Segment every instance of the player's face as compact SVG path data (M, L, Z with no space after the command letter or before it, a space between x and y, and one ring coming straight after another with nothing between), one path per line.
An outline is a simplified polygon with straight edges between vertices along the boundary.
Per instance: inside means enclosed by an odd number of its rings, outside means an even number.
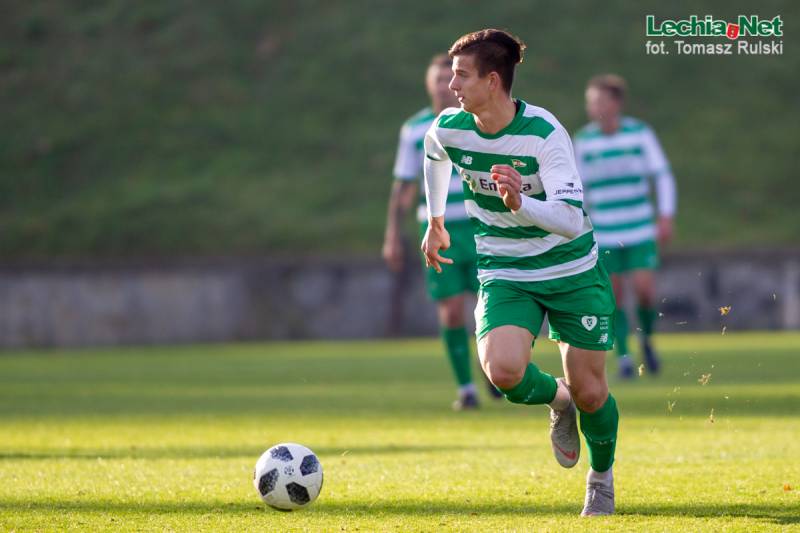
M440 103L442 108L453 107L458 107L458 102L454 93L449 89L449 84L453 76L453 72L449 67L443 66L433 65L429 67L426 77L426 85L429 96L435 102Z
M454 93L462 107L465 111L474 113L481 109L490 97L490 83L491 77L488 75L482 78L479 75L475 60L472 55L456 55L453 59L453 77L450 83L450 88Z
M602 122L611 118L618 116L620 112L620 103L607 92L596 87L591 87L587 89L585 96L586 98L586 111L589 118L594 121Z

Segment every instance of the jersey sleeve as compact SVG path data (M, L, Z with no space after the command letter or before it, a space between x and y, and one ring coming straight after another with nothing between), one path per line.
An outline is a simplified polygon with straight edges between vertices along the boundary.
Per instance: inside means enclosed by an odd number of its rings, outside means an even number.
M408 181L418 179L422 170L422 159L420 151L417 147L413 134L412 128L405 124L401 129L395 161L394 165L393 174L396 179Z
M438 119L431 126L426 133L424 143L424 147L425 157L435 161L450 161L449 156L439 139L436 130L436 125Z
M539 175L546 194L547 200L561 200L576 207L583 207L583 192L581 179L577 169L572 144L568 134L562 127L558 127L547 137L542 146L539 159Z
M429 129L425 136L424 145L425 150L424 171L424 179L426 199L429 217L438 217L444 215L453 165L446 151L440 142L436 134L436 122Z
M643 140L645 155L649 172L655 181L656 195L659 215L671 217L675 215L677 199L675 180L670 168L669 163L655 134L649 127L643 132Z

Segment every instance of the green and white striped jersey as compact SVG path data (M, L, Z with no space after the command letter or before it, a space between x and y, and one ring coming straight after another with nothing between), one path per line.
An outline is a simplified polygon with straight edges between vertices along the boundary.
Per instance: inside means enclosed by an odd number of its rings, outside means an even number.
M436 117L431 108L426 107L408 119L403 125L400 132L400 138L395 161L393 174L396 179L407 181L421 180L424 156L424 140L425 134ZM446 220L450 222L465 221L469 220L464 207L461 178L454 170L451 180L446 211ZM417 211L417 217L420 222L427 222L427 215L424 192L424 188L420 186L420 204Z
M590 123L575 135L574 143L577 165L585 187L586 209L592 218L598 243L602 248L615 248L637 244L655 239L656 233L654 221L655 211L651 196L650 180L654 179L656 184L659 215L674 216L676 202L674 180L666 157L652 129L642 121L623 116L618 130L612 134L605 134L596 123Z
M519 101L518 110L511 123L496 134L485 134L478 129L473 115L458 108L449 108L443 111L428 131L425 142L426 156L433 160L451 162L463 179L462 185L466 212L473 221L478 259L478 277L481 282L497 279L516 281L542 281L574 275L591 269L597 262L597 250L589 217L584 215L582 229L575 238L570 239L535 226L524 225L519 215L512 213L504 204L489 170L493 164L511 164L522 176L522 193L538 200L561 200L581 209L583 197L581 180L576 169L570 137L554 116L544 109Z

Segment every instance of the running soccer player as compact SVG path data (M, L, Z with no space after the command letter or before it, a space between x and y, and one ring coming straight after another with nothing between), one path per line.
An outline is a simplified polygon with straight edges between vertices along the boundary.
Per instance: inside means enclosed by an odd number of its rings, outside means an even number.
M429 295L436 302L441 334L458 387L458 396L452 407L457 410L473 409L479 406L478 396L472 379L470 341L465 326L465 308L466 295L476 293L478 288L475 245L471 221L465 213L459 175L454 173L450 182L451 194L446 204L447 228L451 236L451 248L446 255L456 261L455 265L445 267L441 276L426 269L426 283ZM385 235L382 254L388 266L395 271L403 269L402 221L417 195L417 185L421 179L424 155L423 144L424 135L437 115L444 109L457 104L454 94L448 87L452 74L450 57L444 53L433 57L426 73L426 88L431 100L431 106L424 108L406 121L402 127L394 168L395 179L389 202ZM418 215L422 236L427 226L424 195L419 195L420 201ZM494 395L500 395L494 387L490 385L489 392Z
M450 246L450 236L444 224L452 166L462 175L466 211L475 224L480 286L476 316L479 357L485 373L511 402L530 405L545 404L550 407L552 448L558 462L567 469L577 464L580 448L575 405L589 452L590 467L582 516L614 513L613 465L619 415L614 397L609 394L605 371L605 353L613 344L613 317L615 306L611 284L599 259L590 219L582 210L582 183L576 168L570 137L552 113L510 96L516 63L521 63L524 44L506 31L486 29L461 36L450 49L454 75L450 84L462 107L443 109L425 136L425 179L429 224L422 246L428 265L437 271L454 261L440 254ZM531 348L547 314L551 338L559 344L565 377L557 379L539 369L531 360Z
M586 92L586 111L592 122L581 129L575 136L574 144L577 164L586 189L586 208L593 222L602 260L609 273L618 306L614 320L619 372L620 378L633 378L634 370L627 343L629 328L623 302L626 277L632 282L637 302L642 356L648 371L654 374L659 371L660 364L651 340L656 318L654 272L659 263L657 241L662 247L671 239L676 205L676 186L669 164L653 130L642 121L621 115L626 93L626 82L619 76L607 74L594 77L589 81ZM650 182L652 178L657 192L657 210L650 197Z

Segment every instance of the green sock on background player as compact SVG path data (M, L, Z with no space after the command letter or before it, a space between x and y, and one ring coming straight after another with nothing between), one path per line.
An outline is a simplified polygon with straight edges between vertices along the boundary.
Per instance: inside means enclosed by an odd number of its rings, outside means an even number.
M607 400L601 408L591 414L580 411L580 429L585 438L589 454L590 466L597 472L604 472L611 468L614 461L615 449L619 418L619 414L614 397L609 393Z
M656 309L649 307L638 307L637 312L640 327L644 336L651 336L654 330L654 325L657 315Z
M459 327L457 328L442 328L441 333L453 371L459 386L463 386L472 383L471 368L471 364L468 334L465 327Z
M615 312L614 322L615 324L615 345L618 357L629 355L628 348L628 342L629 326L627 316L624 310L618 309Z
M547 404L553 401L555 397L558 385L554 377L546 373L540 371L533 363L529 363L522 379L517 385L510 389L500 389L505 395L508 400L515 403L534 405L543 404Z

